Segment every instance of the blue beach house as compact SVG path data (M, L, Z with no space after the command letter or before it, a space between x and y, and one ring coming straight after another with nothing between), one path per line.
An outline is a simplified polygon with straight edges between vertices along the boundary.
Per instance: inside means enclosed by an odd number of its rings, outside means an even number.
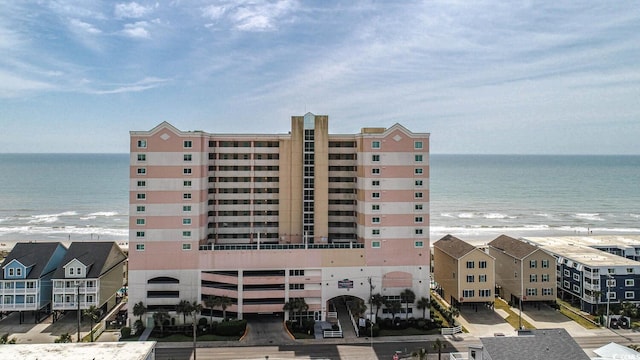
M60 242L40 243L17 243L4 261L0 273L0 312L12 312L19 311L21 324L24 320L24 313L30 311L34 316L35 322L41 321L43 317L51 312L52 291L52 278L67 250Z

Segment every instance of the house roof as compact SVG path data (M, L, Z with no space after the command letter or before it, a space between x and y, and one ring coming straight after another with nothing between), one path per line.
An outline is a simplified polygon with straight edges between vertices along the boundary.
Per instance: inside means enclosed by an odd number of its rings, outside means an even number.
M568 333L565 329L558 328L556 329L542 329L521 331L518 336L480 338L485 351L489 354L492 360L516 360L520 359L535 360L589 360L589 357Z
M98 278L103 274L109 271L110 269L126 260L126 256L115 242L73 242L70 246L62 261L60 266L53 275L53 279L65 279L65 274L64 267L72 261L76 259L88 267L86 278Z
M448 234L433 244L434 248L437 248L454 258L459 259L465 255L476 249L476 247L449 234Z
M488 245L497 249L503 251L510 256L519 259L523 259L534 252L539 249L539 248L531 244L505 235L501 235L492 241L488 243Z
M58 247L64 247L60 242L31 242L29 243L16 243L12 250L3 262L3 268L15 260L27 267L32 267L31 271L29 271L26 278L29 279L37 279L46 274L44 272L51 258ZM0 271L0 279L4 279L4 271Z
M640 352L634 350L626 346L625 346L612 342L592 351L603 359L640 359Z

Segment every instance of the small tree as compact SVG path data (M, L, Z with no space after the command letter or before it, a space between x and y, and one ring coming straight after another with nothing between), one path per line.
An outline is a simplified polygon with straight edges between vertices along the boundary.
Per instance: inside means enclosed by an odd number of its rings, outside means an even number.
M384 305L385 301L384 297L380 294L378 293L373 295L372 296L370 302L376 308L375 313L377 319L378 315L380 308Z
M442 350L444 350L447 346L447 344L443 342L438 338L438 340L437 338L432 346L432 348L438 352L438 359L441 360L441 356Z
M427 360L428 352L425 348L420 348L412 353L412 358L420 360Z
M231 299L227 296L221 296L215 298L216 304L216 306L221 308L223 312L223 321L226 321L226 309L233 303Z
M191 311L191 303L186 300L182 300L177 304L176 309L177 313L182 314L183 316L183 324L186 324L186 317Z
M451 307L449 311L450 316L453 323L452 325L455 326L455 319L460 315L460 311L459 309L455 307Z
M153 315L154 322L158 324L160 327L161 332L161 336L164 336L163 330L164 324L164 322L168 320L170 318L169 313L165 310L157 310Z
M352 312L352 314L356 316L356 317L360 317L366 312L367 308L363 300L361 299L356 299L356 300L352 302L350 308Z
M422 310L423 314L422 318L425 319L426 317L426 310L430 308L430 303L428 299L424 297L421 297L417 302L416 306L418 307L416 308Z
M204 301L205 305L210 311L210 325L213 325L213 309L217 304L215 297L210 296L204 299L206 300Z
M90 322L90 341L93 342L94 340L93 333L94 335L93 328L93 324L99 320L101 316L101 310L94 305L92 305L88 308L83 310L83 316L89 318Z
M141 323L142 321L142 317L146 312L147 310L142 301L141 301L133 305L133 315L138 317L140 321Z
M406 304L406 308L405 319L408 319L408 316L409 304L413 304L415 302L416 296L414 292L410 289L406 289L401 292L400 296L401 298L401 302L403 302Z
M385 306L392 315L392 318L395 319L397 314L401 311L402 307L401 302L398 300L389 300L385 302Z

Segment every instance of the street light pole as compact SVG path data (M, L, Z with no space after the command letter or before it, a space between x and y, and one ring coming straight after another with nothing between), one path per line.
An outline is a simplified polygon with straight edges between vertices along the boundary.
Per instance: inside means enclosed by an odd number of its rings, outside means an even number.
M81 339L80 334L81 321L80 310L80 283L76 283L76 287L77 317L77 342L80 342Z
M607 300L606 320L606 328L609 328L609 320L610 302L610 298L609 294L610 290L610 284L611 274L607 275L607 296L606 294Z
M369 301L370 313L370 342L372 348L373 346L373 315L372 310L373 306L372 291L374 287L372 284L372 278L370 277L369 276L368 280L370 287L370 294L369 298L370 302Z

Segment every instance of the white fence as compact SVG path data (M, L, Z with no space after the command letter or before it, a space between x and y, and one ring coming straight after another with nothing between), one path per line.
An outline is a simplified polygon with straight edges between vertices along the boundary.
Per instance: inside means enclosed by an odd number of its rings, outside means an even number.
M349 304L346 304L346 307L348 311L349 317L355 331L356 337L359 337L359 328L357 322L357 321L354 317L349 306Z
M343 337L343 333L340 329L340 331L336 331L326 330L323 333L323 337L326 338L341 338Z
M449 328L442 328L441 330L441 334L444 335L451 335L456 334L462 332L462 326L460 325L455 327Z

